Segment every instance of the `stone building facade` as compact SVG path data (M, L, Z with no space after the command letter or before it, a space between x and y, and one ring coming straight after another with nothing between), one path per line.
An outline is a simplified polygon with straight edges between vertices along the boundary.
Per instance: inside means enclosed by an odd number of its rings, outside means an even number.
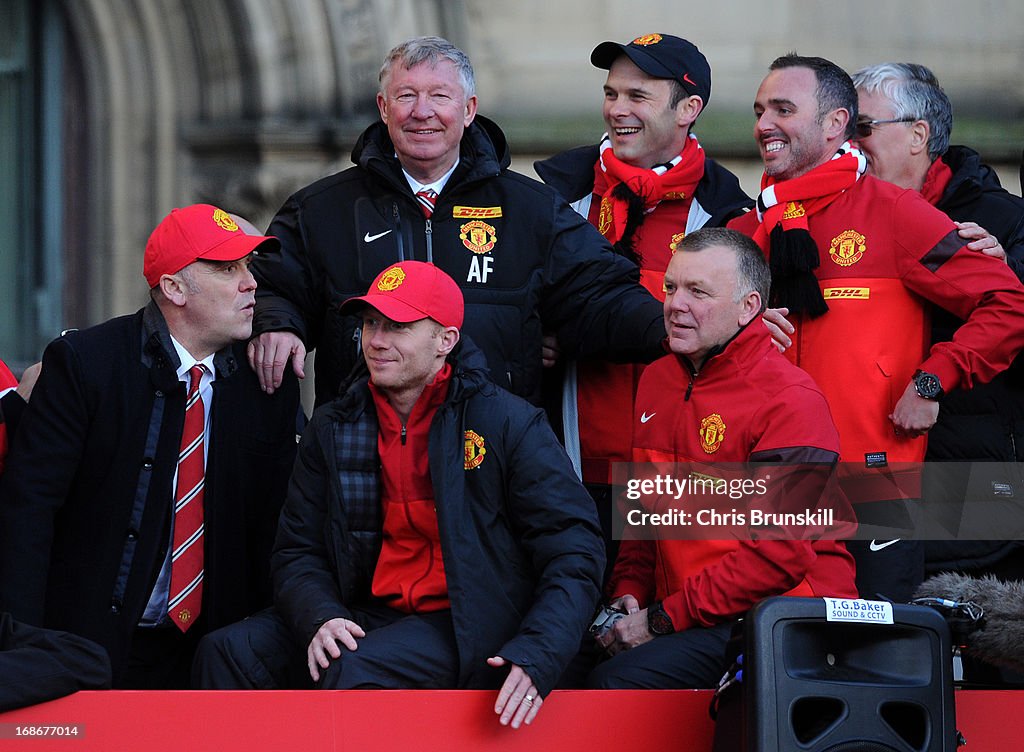
M477 69L481 111L508 125L513 149L526 153L598 138L602 73L589 65L589 50L598 42L660 30L687 36L703 48L716 72L712 109L748 135L750 101L770 59L791 49L826 56L849 68L896 58L932 65L960 110L1005 119L1008 144L1024 134L1019 125L1024 97L1019 29L1024 28L1024 5L1010 0L968 4L944 0L843 4L782 0L769 6L750 2L609 2L601 0L0 0L0 221L6 229L0 236L0 356L25 363L38 357L44 344L63 328L87 325L134 309L146 299L140 260L150 229L173 207L198 201L214 202L264 225L289 192L315 178L346 166L355 135L375 116L376 72L385 51L404 38L439 33L467 50Z

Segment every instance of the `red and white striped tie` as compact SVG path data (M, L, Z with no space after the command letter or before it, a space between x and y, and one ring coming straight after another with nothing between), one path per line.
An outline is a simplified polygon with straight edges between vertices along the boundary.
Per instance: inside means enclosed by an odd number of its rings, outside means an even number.
M425 189L416 193L416 198L420 205L421 210L426 218L431 218L434 209L437 193L431 189Z
M168 609L169 616L182 632L186 632L200 614L202 600L204 559L204 439L205 417L204 404L198 388L205 368L198 364L189 369L190 383L187 395L184 426L179 456L175 500L172 564Z

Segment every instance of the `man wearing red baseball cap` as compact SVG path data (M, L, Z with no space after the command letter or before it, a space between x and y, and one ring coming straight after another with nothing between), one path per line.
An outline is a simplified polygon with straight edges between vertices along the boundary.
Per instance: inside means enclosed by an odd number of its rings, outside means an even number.
M245 361L244 341L250 336L256 284L247 266L253 253L276 249L276 239L244 233L233 215L205 203L174 210L156 227L146 246L143 268L152 300L141 311L83 330L70 330L46 347L40 377L19 428L0 487L0 607L22 621L82 635L104 646L111 659L115 688L187 688L194 646L204 632L232 622L270 603L268 562L271 542L294 456L298 394L295 380L281 394L264 395Z
M346 300L340 308L361 318L362 353L368 371L358 371L340 397L317 410L303 438L278 533L272 565L276 608L209 636L201 646L196 663L203 687L250 688L287 685L288 660L322 688L501 688L494 708L502 724L530 723L576 651L596 603L604 559L594 508L540 410L497 386L489 378L482 353L461 332L464 296L453 279L433 264L406 260L383 269L365 295Z

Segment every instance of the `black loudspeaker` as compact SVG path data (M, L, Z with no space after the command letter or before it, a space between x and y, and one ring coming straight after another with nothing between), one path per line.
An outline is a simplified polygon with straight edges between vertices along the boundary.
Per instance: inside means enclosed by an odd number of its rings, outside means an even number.
M951 644L948 625L939 613L927 607L893 604L893 624L826 620L826 600L818 598L772 597L754 607L742 622L733 646L741 652L741 680L719 695L714 752L953 752L957 746L952 678Z

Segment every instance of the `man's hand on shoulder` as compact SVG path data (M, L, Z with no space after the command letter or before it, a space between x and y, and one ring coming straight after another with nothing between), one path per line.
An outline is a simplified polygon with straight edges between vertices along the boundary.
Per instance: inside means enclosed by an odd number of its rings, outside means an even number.
M488 665L498 668L507 665L512 665L509 674L502 686L495 704L494 709L502 725L511 725L514 729L520 727L523 723L530 725L544 702L528 673L517 664L511 664L499 655L487 659Z
M341 651L338 645L339 641L349 651L355 651L358 646L355 638L365 637L365 631L356 623L348 619L338 617L329 620L320 626L307 648L307 663L310 675L314 682L319 681L320 675L320 669L325 669L329 667L331 659L338 659L341 655Z
M772 337L773 343L779 351L784 353L792 344L791 336L795 331L795 327L786 317L789 313L789 308L768 308L762 315L762 320Z
M968 241L967 248L1006 262L1007 254L997 238L989 233L986 229L973 222L955 222L960 237Z
M304 378L304 362L306 355L306 349L300 338L292 332L284 331L265 332L251 339L248 344L247 353L250 366L257 375L260 385L264 392L271 394L281 385L285 369L290 358L295 375L300 379Z

